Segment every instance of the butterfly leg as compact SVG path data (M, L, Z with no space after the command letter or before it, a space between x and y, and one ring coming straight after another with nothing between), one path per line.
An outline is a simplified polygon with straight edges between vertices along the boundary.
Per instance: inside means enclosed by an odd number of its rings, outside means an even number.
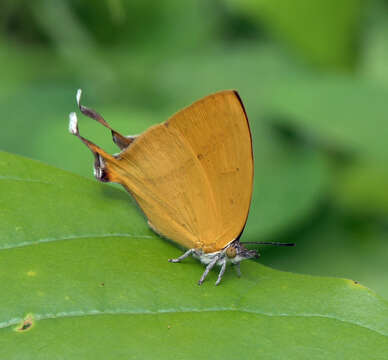
M215 265L219 259L219 257L215 257L207 266L203 274L198 282L198 285L201 285L210 271Z
M195 251L195 249L191 249L187 251L184 254L177 258L173 259L168 259L169 262L175 263L179 262L193 254Z
M221 281L226 269L226 265L227 265L226 259L225 258L221 266L221 269L219 273L218 278L215 284L215 285L219 285L219 284Z

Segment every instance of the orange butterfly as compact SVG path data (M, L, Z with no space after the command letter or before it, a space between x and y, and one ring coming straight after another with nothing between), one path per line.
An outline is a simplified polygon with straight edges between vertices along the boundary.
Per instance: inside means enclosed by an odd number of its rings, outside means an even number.
M116 155L111 155L80 135L75 112L70 114L69 131L80 139L93 153L95 157L94 169L95 177L102 182L118 182L133 196L148 219L148 224L155 232L190 249L177 259L169 259L170 262L179 262L192 254L207 266L198 284L202 284L209 271L217 264L221 267L216 285L220 283L228 262L235 264L238 275L240 275L239 263L245 259L259 257L258 251L246 249L239 240L246 222L251 201L253 182L253 159L251 135L248 121L242 101L236 91L223 91L207 96L175 114L164 123L153 126L138 136L124 136L112 129L99 113L80 104L81 90L77 91L77 103L81 112L111 130L114 142L122 151ZM271 243L262 243L258 244L284 245L291 246L295 244Z

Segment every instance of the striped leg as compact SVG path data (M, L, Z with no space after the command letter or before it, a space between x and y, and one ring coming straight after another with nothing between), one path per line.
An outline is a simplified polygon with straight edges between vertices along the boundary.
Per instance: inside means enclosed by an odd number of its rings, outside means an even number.
M215 284L215 285L219 285L219 284L221 281L226 269L226 265L227 263L225 258L222 264L221 269L219 273L218 278Z
M205 270L198 283L198 285L201 285L210 271L215 265L217 262L219 258L217 255L207 266Z
M187 251L184 254L177 258L173 259L168 259L169 262L175 263L179 262L188 257L194 253L195 249L191 249Z

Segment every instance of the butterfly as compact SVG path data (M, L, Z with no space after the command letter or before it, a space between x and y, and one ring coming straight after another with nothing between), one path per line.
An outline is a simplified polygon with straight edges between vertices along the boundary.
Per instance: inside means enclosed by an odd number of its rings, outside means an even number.
M216 284L220 283L228 263L234 264L239 277L241 275L240 264L242 260L259 257L257 250L248 250L240 241L247 219L252 195L254 170L252 140L248 119L241 99L237 91L229 90L221 91L204 97L178 112L163 123L151 127L140 135L134 136L124 136L113 129L96 111L81 105L81 90L77 90L76 98L78 107L83 114L95 120L111 131L113 140L121 151L115 155L110 155L101 148L80 135L76 113L70 113L69 132L77 136L94 154L94 174L99 181L119 183L132 195L148 219L148 224L154 232L179 244L188 249L182 256L168 261L176 264L191 255L207 266L198 283L201 285L212 268L216 265L221 266ZM249 242L257 244L293 246L295 244L264 242Z

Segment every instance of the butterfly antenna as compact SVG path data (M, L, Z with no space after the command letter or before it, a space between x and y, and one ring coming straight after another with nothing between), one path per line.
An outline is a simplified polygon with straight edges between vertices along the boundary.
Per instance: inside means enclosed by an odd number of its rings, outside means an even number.
M265 245L282 246L295 246L295 243L287 243L271 242L242 242L242 244L252 244Z

